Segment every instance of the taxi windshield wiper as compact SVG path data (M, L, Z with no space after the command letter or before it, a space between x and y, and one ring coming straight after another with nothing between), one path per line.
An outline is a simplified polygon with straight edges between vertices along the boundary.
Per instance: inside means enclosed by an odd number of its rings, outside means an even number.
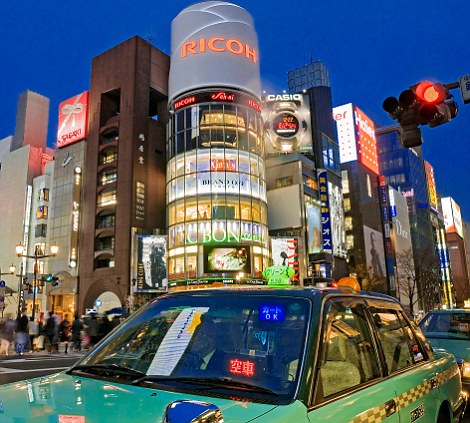
M244 382L222 377L220 378L212 377L206 378L175 376L166 376L148 375L131 382L136 385L145 382L175 381L179 382L196 384L201 385L205 385L211 388L216 387L233 388L256 392L278 396L280 394L270 389Z
M93 373L102 371L112 373L116 373L128 375L135 377L144 377L145 373L116 363L111 364L101 364L79 365L75 366L66 373L80 372Z

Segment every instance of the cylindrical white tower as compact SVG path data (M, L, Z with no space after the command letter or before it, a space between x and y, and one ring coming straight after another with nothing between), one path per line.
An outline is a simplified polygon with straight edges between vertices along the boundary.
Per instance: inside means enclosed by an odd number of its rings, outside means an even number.
M268 263L268 235L263 133L260 102L260 87L258 43L252 17L243 9L231 3L212 1L191 6L183 10L172 22L172 50L169 83L169 106L171 114L168 131L167 154L167 222L169 238L168 272L170 288L203 284L207 280L219 280L227 283L241 281L255 283Z

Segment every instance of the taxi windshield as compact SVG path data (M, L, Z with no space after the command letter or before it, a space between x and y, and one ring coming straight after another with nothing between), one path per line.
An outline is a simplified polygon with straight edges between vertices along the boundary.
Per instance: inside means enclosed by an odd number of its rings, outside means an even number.
M232 392L238 389L246 396L255 397L266 395L285 399L293 397L299 378L304 351L311 304L307 299L287 296L253 295L213 295L194 294L169 296L150 303L125 322L108 338L79 363L71 371L89 372L103 377L117 377L124 382L153 387L159 383L176 385L180 388L201 389L201 384L207 383L203 392L214 390Z
M423 319L419 324L420 327L424 333L428 338L444 338L470 341L470 313L460 312L449 312L447 313L430 313L426 316Z

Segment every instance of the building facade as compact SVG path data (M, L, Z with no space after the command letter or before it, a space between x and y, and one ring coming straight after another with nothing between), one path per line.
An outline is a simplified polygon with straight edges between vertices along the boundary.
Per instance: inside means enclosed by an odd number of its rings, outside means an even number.
M167 107L169 57L139 37L135 37L93 58L89 105L89 128L85 161L83 172L83 203L79 241L79 272L80 276L78 296L79 312L96 307L96 299L112 304L127 306L132 293L133 281L137 279L137 266L133 259L134 255L133 247L137 234L164 231L165 213L165 131L167 120Z
M263 124L261 119L258 41L252 18L246 11L232 4L208 2L194 5L182 11L172 22L172 48L169 103L170 113L167 146L167 190L168 262L169 288L173 290L199 286L216 281L227 284L239 282L254 283L261 278L261 273L269 264L266 187L263 135ZM204 22L203 26L194 26L196 22Z

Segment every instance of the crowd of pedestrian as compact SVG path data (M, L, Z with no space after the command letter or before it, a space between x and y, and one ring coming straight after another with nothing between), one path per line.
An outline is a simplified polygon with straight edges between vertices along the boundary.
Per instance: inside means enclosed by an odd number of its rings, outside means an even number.
M0 323L0 356L15 353L22 356L25 352L45 351L49 353L60 352L69 353L69 346L72 351L80 351L91 348L121 322L120 318L116 315L111 321L107 315L101 317L95 314L82 318L76 313L71 320L67 313L62 317L50 311L44 319L39 320L28 317L24 314L14 319L10 316Z

